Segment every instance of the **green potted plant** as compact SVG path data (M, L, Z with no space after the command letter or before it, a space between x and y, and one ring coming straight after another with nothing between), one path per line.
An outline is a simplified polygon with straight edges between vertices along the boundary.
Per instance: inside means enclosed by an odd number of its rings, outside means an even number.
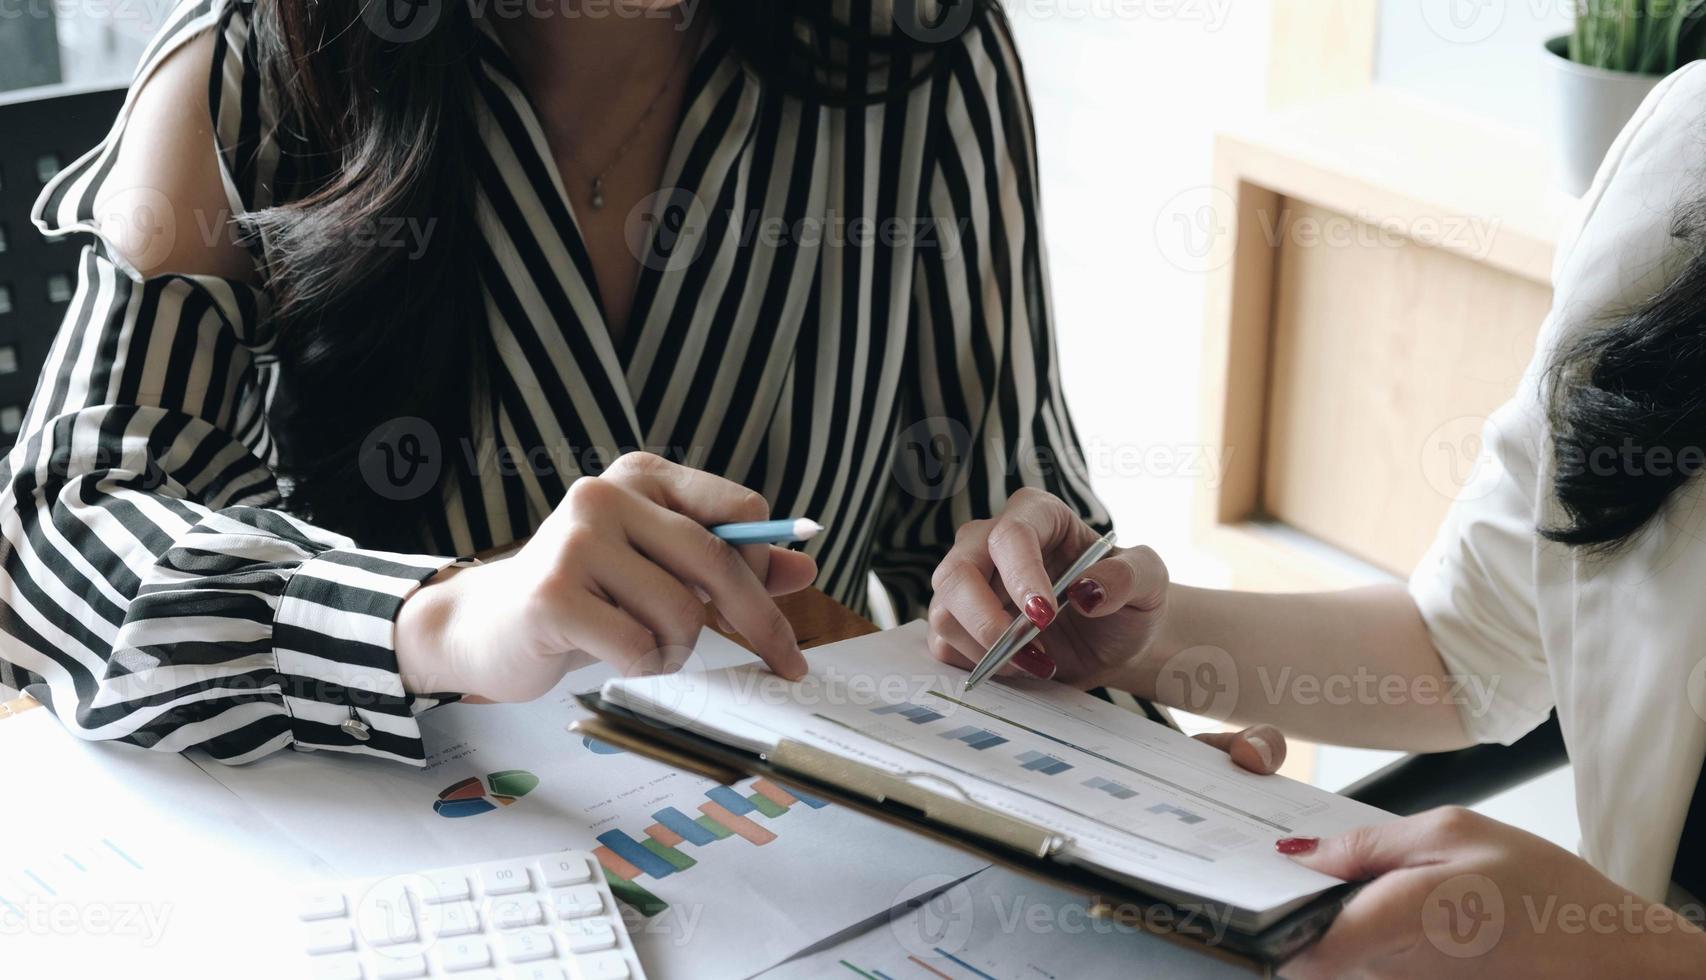
M1706 56L1706 0L1576 0L1575 30L1545 42L1553 92L1553 148L1558 179L1564 190L1577 196L1586 191L1611 144L1646 96L1662 78L1688 62Z

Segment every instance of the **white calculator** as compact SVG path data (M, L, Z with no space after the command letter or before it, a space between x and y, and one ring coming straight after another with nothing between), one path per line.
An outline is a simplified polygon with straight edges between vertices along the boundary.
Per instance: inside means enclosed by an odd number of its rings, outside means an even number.
M561 851L530 857L340 883L304 893L298 911L309 975L329 980L403 980L424 977L449 977L468 980L643 980L644 973L600 865L585 851Z

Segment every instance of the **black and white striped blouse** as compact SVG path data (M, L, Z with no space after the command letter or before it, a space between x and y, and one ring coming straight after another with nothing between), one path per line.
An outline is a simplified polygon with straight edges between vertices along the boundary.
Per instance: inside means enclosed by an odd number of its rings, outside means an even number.
M494 35L483 37L477 111L485 138L479 186L480 273L497 359L476 419L488 443L437 452L505 452L529 465L446 468L442 513L421 530L417 555L364 550L360 528L318 528L284 512L269 429L272 334L265 291L209 275L138 276L97 232L93 201L124 137L129 103L106 140L49 184L35 219L47 234L97 233L82 255L80 282L3 475L0 682L38 694L77 734L173 751L196 746L235 764L290 746L360 753L419 763L424 753L414 714L437 702L404 694L392 646L393 619L411 589L449 561L529 534L581 473L638 446L759 489L779 515L812 515L829 529L810 544L828 594L864 609L867 573L875 571L908 617L928 602L929 576L960 522L990 515L1020 486L1041 486L1074 503L1093 523L1107 520L1090 489L1060 388L1048 300L1030 111L1011 37L993 16L973 24L933 76L903 98L869 108L833 109L769 91L712 31L694 65L662 186L701 223L699 245L645 264L626 336L614 343L601 319L589 261L538 121ZM145 54L138 80L193 35L215 32L210 104L228 199L236 214L270 205L290 188L294 160L272 136L275 108L256 68L246 4L238 0L183 2ZM410 469L432 454L413 442Z

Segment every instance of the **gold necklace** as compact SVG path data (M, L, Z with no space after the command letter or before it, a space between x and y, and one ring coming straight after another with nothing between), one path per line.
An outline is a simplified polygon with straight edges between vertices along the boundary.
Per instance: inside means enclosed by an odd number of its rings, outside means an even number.
M605 207L604 181L611 171L625 158L648 121L672 86L683 65L689 62L688 53L696 48L691 39L684 37L675 61L660 87L639 117L632 126L608 163L590 178L588 200L593 210L601 210ZM588 170L576 154L574 162L584 175Z

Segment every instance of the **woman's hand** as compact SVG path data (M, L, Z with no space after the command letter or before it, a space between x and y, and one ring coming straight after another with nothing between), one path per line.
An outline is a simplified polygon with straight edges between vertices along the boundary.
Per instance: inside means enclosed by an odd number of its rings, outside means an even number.
M413 693L455 692L494 701L525 701L546 693L568 671L597 658L626 674L667 672L681 667L706 623L706 600L775 672L793 679L807 669L791 626L770 598L807 587L817 575L814 560L802 553L763 545L732 548L706 530L716 524L767 519L769 507L760 495L733 482L643 453L631 453L616 460L601 476L580 478L528 542L512 557L474 567L447 569L405 601L397 622L396 649L405 687Z
M1023 489L1014 495L999 518L969 522L960 528L954 545L935 571L929 618L929 648L937 659L970 669L998 639L1020 609L1045 633L1022 651L1002 671L1054 679L1082 687L1094 687L1146 652L1165 619L1170 577L1159 556L1150 547L1117 548L1068 587L1066 608L1056 608L1052 595L1052 581L1101 536L1060 499L1040 490ZM1229 753L1241 767L1260 773L1274 773L1285 760L1284 736L1269 724L1238 732L1198 736Z
M1067 609L1057 609L1052 596L1052 578L1074 562L1100 535L1059 499L1043 491L1024 489L1015 494L997 519L969 522L959 529L954 545L935 571L929 616L931 652L939 659L970 668L984 655L1021 609L1046 634L1024 650L1010 664L1029 674L1086 687L1095 686L1127 661L1142 656L1165 618L1169 581L1167 569L1152 548L1117 548L1069 587Z
M1314 870L1351 881L1373 880L1351 898L1323 938L1280 968L1286 980L1354 977L1429 978L1449 976L1523 977L1698 976L1706 960L1706 934L1669 908L1643 901L1611 881L1578 857L1524 831L1460 808L1446 808L1317 842L1310 838L1282 840L1279 848Z

